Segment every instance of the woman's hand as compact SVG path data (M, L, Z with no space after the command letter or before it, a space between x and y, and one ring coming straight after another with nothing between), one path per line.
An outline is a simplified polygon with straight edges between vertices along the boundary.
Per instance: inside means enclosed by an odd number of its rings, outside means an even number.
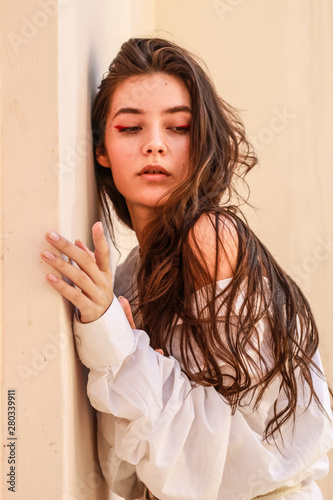
M119 296L118 299L121 306L132 329L136 329L136 328L131 310L129 302L125 297L121 296Z
M120 303L128 321L132 329L136 328L131 310L130 305L128 300L122 296L118 296L119 303ZM161 349L155 349L155 351L159 353L163 356L164 354L163 350Z
M110 267L110 254L108 244L105 238L103 227L101 222L96 222L92 228L92 232L95 249L95 253L91 252L82 242L76 240L75 245L52 231L46 233L46 239L53 247L76 263L78 267L74 266L60 257L50 252L45 250L41 253L42 259L50 265L57 271L70 280L75 286L70 285L64 280L51 273L47 274L46 279L61 295L69 300L80 312L80 320L84 323L90 322L99 318L109 307L113 299L113 286L112 275Z

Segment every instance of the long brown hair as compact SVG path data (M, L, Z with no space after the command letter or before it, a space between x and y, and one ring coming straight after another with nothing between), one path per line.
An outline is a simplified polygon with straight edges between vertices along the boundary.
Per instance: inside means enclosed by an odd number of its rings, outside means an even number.
M192 123L190 133L190 177L174 190L156 209L156 218L145 228L138 274L138 307L143 328L149 333L152 348L162 348L166 355L171 354L176 341L180 353L183 371L196 383L214 387L231 406L233 412L250 397L254 408L258 407L267 386L277 380L287 402L282 408L275 403L273 415L266 427L264 438L271 436L289 419L295 416L300 381L309 387L309 405L313 397L324 412L314 389L311 370L322 376L312 359L318 345L318 331L308 302L296 284L281 268L269 252L251 230L234 201L235 180L241 179L257 164L257 159L246 137L245 131L236 111L219 97L210 79L196 60L189 52L166 40L156 38L127 40L111 64L108 73L102 81L93 105L92 122L95 149L102 146L105 126L113 94L119 83L131 76L162 72L180 78L185 84L192 99ZM110 201L120 221L132 229L132 224L125 200L115 187L111 171L98 164L95 153L95 169L99 199L108 223L111 235L114 240ZM233 278L217 293L217 269L223 245L226 228L238 237L237 265ZM194 224L206 213L216 235L215 274L211 275L193 231ZM259 325L262 319L268 326L265 340L270 352L263 349ZM207 285L199 291L205 295L204 306L195 293L198 282ZM177 338L175 340L175 326L178 321ZM244 300L239 305L240 292Z

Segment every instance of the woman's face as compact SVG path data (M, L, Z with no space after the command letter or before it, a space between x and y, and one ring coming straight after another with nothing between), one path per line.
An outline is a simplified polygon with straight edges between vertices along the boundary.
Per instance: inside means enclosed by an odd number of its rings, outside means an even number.
M190 95L184 83L173 76L162 73L130 77L118 86L113 96L107 120L104 141L104 147L97 150L97 159L100 164L111 169L115 185L119 191L125 198L132 219L141 213L152 213L161 196L177 187L188 176L189 162L191 111L191 100Z

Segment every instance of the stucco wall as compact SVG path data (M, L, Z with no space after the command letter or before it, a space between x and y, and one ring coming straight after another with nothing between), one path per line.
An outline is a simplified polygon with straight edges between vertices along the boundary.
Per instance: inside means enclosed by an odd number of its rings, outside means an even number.
M3 0L1 6L1 169L0 264L2 353L1 377L3 398L2 409L1 485L3 499L14 497L7 489L8 458L14 442L16 499L106 500L105 487L98 470L95 446L94 414L85 395L86 372L76 358L70 327L71 310L45 282L46 265L41 263L39 252L44 246L43 232L53 227L70 239L79 238L90 243L90 226L97 218L92 168L89 117L91 99L97 83L122 43L131 35L158 35L172 38L205 59L218 89L227 101L239 108L258 152L261 164L249 177L251 200L258 210L245 210L253 227L280 262L300 284L312 304L321 332L321 352L329 380L333 382L331 326L332 322L333 231L332 222L332 151L330 146L332 133L332 8L330 0L270 0L121 0L28 0ZM15 390L17 424L14 437L8 434L7 415L7 390ZM331 474L321 485L326 500L333 485ZM130 240L121 235L122 245L127 248Z

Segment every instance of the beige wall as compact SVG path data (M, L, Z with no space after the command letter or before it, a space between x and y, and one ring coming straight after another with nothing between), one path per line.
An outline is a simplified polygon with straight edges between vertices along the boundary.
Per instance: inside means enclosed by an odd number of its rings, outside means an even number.
M66 500L105 499L104 487L96 465L94 418L85 394L86 373L76 358L70 331L70 308L45 284L46 265L41 263L38 253L44 247L43 234L49 227L58 230L71 239L79 237L89 242L91 225L97 218L93 181L89 132L89 113L91 97L97 82L124 40L133 35L159 35L172 38L205 59L219 91L225 99L243 110L242 114L262 163L249 177L252 202L259 210L246 212L252 225L280 262L298 281L312 303L322 335L322 355L329 378L333 383L333 346L330 338L333 265L332 188L332 153L330 145L332 134L332 9L330 0L210 0L58 0L15 0L2 0L1 91L1 173L0 264L2 292L0 306L3 352L1 377L3 398L2 414L2 437L7 445L7 389L15 389L17 400L17 443L16 448L17 498L40 500L46 498ZM2 498L12 498L3 479L9 471L7 460L10 448L1 446L1 472ZM321 484L326 500L333 483L331 476ZM123 246L128 247L130 241L122 236Z

